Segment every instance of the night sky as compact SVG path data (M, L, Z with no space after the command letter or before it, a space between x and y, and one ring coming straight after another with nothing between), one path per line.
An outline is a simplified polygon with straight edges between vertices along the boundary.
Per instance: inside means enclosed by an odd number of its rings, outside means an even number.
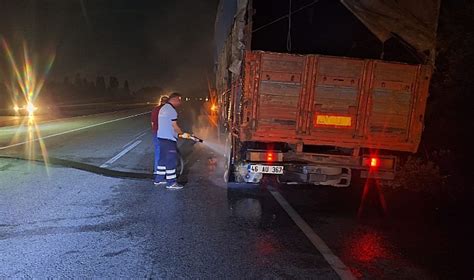
M187 95L204 96L207 90L207 75L212 76L213 50L213 30L218 0L195 1L191 0L161 1L154 0L146 1L118 0L36 0L0 0L0 33L15 53L21 53L23 41L27 42L30 52L38 58L39 64L49 55L55 53L56 57L48 79L60 81L66 76L72 78L78 73L92 81L99 75L106 76L116 76L121 82L128 80L132 89L138 89L145 86L158 86L166 89L180 91ZM6 64L2 49L2 78L6 75Z

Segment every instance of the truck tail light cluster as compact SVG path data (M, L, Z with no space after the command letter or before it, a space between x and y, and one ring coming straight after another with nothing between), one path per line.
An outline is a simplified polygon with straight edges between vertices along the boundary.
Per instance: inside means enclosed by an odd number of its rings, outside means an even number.
M368 168L372 169L376 169L393 170L395 165L395 159L391 157L383 158L385 157L371 156L364 156L362 159L362 166Z
M283 152L274 150L268 150L266 151L262 150L248 150L246 159L249 161L254 162L282 162L283 160Z

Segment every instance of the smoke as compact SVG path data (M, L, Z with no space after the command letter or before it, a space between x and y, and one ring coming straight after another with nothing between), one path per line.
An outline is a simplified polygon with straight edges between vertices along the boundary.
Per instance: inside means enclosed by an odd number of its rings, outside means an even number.
M182 143L179 149L182 155L185 155L185 161L192 161L187 163L187 168L191 168L197 162L202 162L198 169L199 176L204 177L216 186L225 187L224 178L224 144L219 140L217 128L210 118L207 103L200 101L186 101L179 110L179 117L178 122L183 131L190 133L204 140L202 143L191 143L191 141L179 141Z
M224 156L225 150L225 146L223 142L220 138L218 134L217 128L210 119L211 117L205 109L203 108L200 113L196 115L195 121L192 130L195 135L204 140L203 145L212 151L212 154L219 158Z
M116 76L122 86L123 80L128 80L133 89L149 86L156 86L182 92L186 95L203 96L207 93L206 76L212 69L212 57L214 20L217 8L217 0L200 1L188 0L166 1L135 1L115 0L93 1L57 1L37 0L26 5L13 4L0 10L0 33L9 39L15 37L29 41L34 39L38 42L51 41L57 51L57 59L51 73L55 80L62 81L65 76L73 77L77 73L92 80L97 76Z
M214 22L217 5L217 1L201 1L179 0L177 1L172 1L155 17L149 17L146 26L156 26L148 32L151 44L153 47L153 52L157 54L156 60L156 67L152 73L154 73L154 82L161 84L166 84L187 95L200 96L206 95L207 91L207 75L212 73L213 35Z

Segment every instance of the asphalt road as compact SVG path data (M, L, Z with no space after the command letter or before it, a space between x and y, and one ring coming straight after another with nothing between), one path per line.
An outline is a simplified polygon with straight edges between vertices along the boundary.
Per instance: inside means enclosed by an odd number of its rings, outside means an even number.
M0 278L135 278L274 279L472 279L472 230L441 227L429 219L417 219L410 217L387 217L369 197L362 216L357 214L361 206L352 199L360 193L346 189L318 188L307 186L281 186L269 178L259 185L225 184L222 178L222 160L219 150L203 144L179 143L185 162L185 174L180 179L186 188L173 191L153 186L150 176L153 158L152 137L149 130L149 106L129 110L41 122L25 121L23 126L0 127ZM198 124L199 113L185 106L181 111L182 125L189 131ZM379 196L373 195L374 202Z

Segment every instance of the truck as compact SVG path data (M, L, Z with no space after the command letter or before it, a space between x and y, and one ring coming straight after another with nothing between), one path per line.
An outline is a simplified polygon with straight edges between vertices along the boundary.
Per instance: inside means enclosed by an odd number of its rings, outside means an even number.
M252 0L242 1L222 0L219 4L215 27L216 54L215 89L218 94L219 126L221 137L225 143L225 166L224 179L229 182L259 183L264 176L274 176L282 183L300 183L348 188L355 177L388 180L394 179L400 159L418 151L424 126L424 118L431 76L434 68L436 33L440 0L406 1L368 0L314 1L278 0L274 1Z

